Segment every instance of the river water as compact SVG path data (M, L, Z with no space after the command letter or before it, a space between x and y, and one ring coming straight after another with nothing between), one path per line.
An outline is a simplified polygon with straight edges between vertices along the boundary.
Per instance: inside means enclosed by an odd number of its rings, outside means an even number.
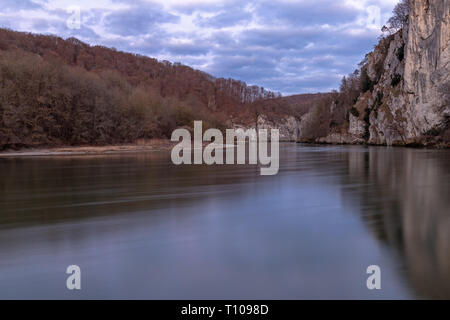
M450 151L350 146L310 146L286 144L281 147L279 175L264 178L256 166L172 166L168 152L99 156L0 159L0 298L48 299L111 298L164 299L385 299L450 298ZM66 287L66 267L77 264L81 269L81 291L69 291ZM381 270L381 290L368 290L366 267L377 264Z

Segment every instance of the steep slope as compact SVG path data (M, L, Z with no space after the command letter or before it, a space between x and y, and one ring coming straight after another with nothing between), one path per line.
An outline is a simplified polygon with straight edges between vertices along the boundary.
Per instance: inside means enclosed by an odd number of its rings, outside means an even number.
M449 145L450 139L449 127L450 107L450 0L410 0L411 10L408 22L402 30L382 40L372 53L368 55L360 76L363 81L367 75L370 90L362 90L355 104L350 108L346 109L348 121L346 126L333 129L327 136L317 136L315 141L325 143L363 143L379 145L435 145L444 147ZM302 125L309 125L310 118L305 117Z
M370 117L370 136L369 143L395 145L436 143L443 139L449 124L450 110L450 102L448 98L450 86L450 1L412 1L409 25L403 31L398 33L391 42L385 62L385 71L374 91L372 97L382 97L373 108Z
M172 63L168 61L160 61L145 56L117 51L113 48L108 48L101 46L91 46L73 38L65 40L59 37L11 31L6 29L0 29L0 50L7 51L20 50L38 55L47 61L53 62L58 60L70 66L76 66L97 73L103 70L114 70L124 76L129 83L134 86L144 85L157 89L162 97L171 96L184 100L191 96L196 97L199 101L214 111L218 108L223 108L252 103L257 100L276 97L274 93L255 86L247 86L244 82L231 79L217 78L179 63Z

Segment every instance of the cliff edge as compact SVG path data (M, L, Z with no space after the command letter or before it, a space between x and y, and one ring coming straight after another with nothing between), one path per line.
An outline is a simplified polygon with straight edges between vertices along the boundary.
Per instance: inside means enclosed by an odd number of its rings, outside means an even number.
M370 84L370 90L361 91L354 105L347 107L347 123L343 126L332 127L325 137L316 137L314 142L327 143L390 145L430 145L448 147L450 139L449 121L450 115L450 0L411 0L409 18L403 29L381 40L373 52L367 55L365 64L361 70L361 77L365 76ZM303 126L310 126L311 116L307 115L301 120L300 133Z

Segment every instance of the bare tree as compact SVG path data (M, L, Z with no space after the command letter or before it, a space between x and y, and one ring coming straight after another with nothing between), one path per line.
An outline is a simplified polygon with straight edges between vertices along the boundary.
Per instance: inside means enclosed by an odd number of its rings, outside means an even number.
M388 21L388 27L386 27L390 30L394 30L396 31L402 29L408 22L411 6L410 0L401 0L395 7L393 11L393 15Z

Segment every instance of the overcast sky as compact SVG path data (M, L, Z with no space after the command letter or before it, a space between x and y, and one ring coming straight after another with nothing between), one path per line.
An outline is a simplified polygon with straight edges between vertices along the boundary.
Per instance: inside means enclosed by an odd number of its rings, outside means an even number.
M65 38L74 36L87 43L104 45L127 51L143 54L163 60L183 63L207 72L217 77L230 77L286 94L327 91L337 87L342 76L352 71L377 42L381 27L389 17L398 0L285 0L281 1L257 0L253 1L217 0L82 0L78 1L60 0L0 0L0 26L15 30L57 35ZM78 29L76 9L71 6L79 6L81 21Z

